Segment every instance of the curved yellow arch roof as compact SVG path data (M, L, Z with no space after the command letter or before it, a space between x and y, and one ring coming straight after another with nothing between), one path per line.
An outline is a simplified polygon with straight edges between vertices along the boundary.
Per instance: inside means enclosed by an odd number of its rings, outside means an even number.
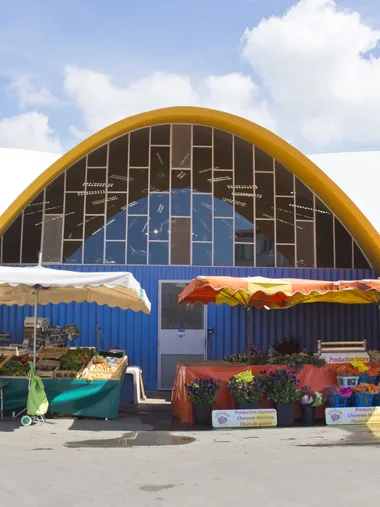
M116 137L136 129L152 125L167 123L191 123L209 126L224 130L236 135L255 145L273 157L290 170L312 190L340 220L355 239L375 269L380 273L380 235L363 214L339 187L309 159L282 139L266 129L245 119L226 113L210 109L194 107L172 107L152 111L136 115L117 122L92 135L71 150L54 163L29 186L0 217L0 235L3 234L28 203L36 197L49 183L83 156Z

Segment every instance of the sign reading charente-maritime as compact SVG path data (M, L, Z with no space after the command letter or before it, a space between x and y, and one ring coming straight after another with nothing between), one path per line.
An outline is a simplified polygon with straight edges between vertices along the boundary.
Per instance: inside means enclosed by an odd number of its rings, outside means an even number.
M325 412L326 425L365 425L380 424L380 407L349 407L345 408L327 408Z
M277 426L277 411L274 409L252 409L248 410L216 410L212 412L212 424L214 428L258 427L272 427Z
M326 360L326 362L330 364L345 363L349 363L353 361L368 362L369 358L368 354L364 352L360 353L354 352L343 352L338 353L330 353L326 352L319 355Z

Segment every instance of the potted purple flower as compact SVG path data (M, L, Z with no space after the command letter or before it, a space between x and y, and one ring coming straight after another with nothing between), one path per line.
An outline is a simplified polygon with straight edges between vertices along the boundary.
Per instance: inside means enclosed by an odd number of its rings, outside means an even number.
M278 426L293 426L295 419L295 415L297 395L297 386L298 382L294 373L286 369L279 369L272 372L267 376L266 385L268 394L268 398L274 402L276 407L277 413Z
M211 422L212 403L214 403L219 389L220 381L208 378L196 378L191 382L185 384L190 401L193 407L193 419L195 425L205 426L209 426Z
M227 387L230 391L234 399L238 409L256 409L258 401L261 399L265 390L265 380L260 376L253 376L252 372L248 370L237 374L229 380Z

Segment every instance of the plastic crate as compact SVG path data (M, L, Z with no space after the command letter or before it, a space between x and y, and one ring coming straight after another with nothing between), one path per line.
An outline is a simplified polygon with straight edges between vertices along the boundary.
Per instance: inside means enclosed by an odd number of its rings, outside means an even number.
M380 406L380 393L375 395L374 396L374 406Z
M373 376L361 375L359 378L360 385L365 383L370 384L376 384L377 382L377 376Z
M373 401L374 399L374 395L372 394L355 394L354 396L355 406L358 407L367 407L372 406Z
M349 398L340 396L339 395L329 394L331 395L327 395L327 398L328 406L332 408L341 408L346 407L348 402Z
M359 381L359 376L337 376L337 382L339 387L352 387L357 385Z

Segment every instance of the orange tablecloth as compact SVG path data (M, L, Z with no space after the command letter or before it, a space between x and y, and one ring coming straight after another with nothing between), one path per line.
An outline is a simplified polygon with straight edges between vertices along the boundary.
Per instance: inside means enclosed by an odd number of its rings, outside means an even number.
M207 378L220 379L220 389L215 403L212 409L234 409L234 402L232 396L227 388L227 384L230 378L237 373L244 371L251 370L254 376L265 370L268 373L284 366L264 366L234 365L220 361L209 362L205 361L204 362L184 363L177 365L177 369L172 394L172 414L175 419L183 423L192 423L192 406L188 399L185 383L190 382L196 378L206 377ZM330 385L336 384L336 374L333 369L333 365L327 365L321 368L310 365L305 365L301 371L296 375L300 382L300 386L306 385L316 390L321 390ZM322 418L324 417L324 407L317 407L316 416ZM262 407L268 407L272 405L265 399L261 404Z

